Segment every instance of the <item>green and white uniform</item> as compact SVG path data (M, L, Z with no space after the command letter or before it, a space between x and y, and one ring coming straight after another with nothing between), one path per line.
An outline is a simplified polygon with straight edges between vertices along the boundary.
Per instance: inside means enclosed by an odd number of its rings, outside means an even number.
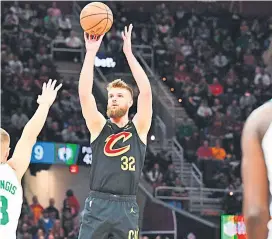
M14 170L6 163L0 165L0 238L7 239L16 239L16 233L18 222L20 215L22 206L23 198L22 188L20 183L18 180Z

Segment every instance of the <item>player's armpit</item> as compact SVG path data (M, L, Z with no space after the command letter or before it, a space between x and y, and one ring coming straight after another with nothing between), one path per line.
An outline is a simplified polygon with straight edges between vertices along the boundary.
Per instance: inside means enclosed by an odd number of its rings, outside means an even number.
M146 137L151 126L153 110L152 107L152 93L150 88L150 91L149 91L142 93L140 92L139 97L138 95L137 111L136 115L134 117L133 122L141 139L143 140L143 138L146 138ZM144 141L145 144L146 139Z
M244 127L242 137L242 151L243 155L242 162L242 174L244 195L243 196L243 214L245 218L245 221L248 235L248 239L254 239L258 238L263 239L267 238L268 231L267 228L267 224L269 220L269 190L267 172L263 152L261 147L261 143L262 137L258 130L257 125L263 125L259 122L261 118L258 112L253 112L247 121Z
M93 137L93 135L99 134L103 128L106 122L106 120L102 114L98 111L95 99L93 95L91 94L87 95L80 95L80 101L82 109L82 113L92 137Z
M8 162L8 163L16 172L16 174L18 178L20 181L29 166L31 158L32 149L35 143L36 143L36 139L35 138L23 137L23 134L21 138L18 142L16 146L13 154L11 159Z

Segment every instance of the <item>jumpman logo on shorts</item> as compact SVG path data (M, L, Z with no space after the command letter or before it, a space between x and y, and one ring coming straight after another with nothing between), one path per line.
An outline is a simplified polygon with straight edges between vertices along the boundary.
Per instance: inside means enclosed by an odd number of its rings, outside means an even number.
M131 207L130 212L131 213L137 213L135 212L133 207Z

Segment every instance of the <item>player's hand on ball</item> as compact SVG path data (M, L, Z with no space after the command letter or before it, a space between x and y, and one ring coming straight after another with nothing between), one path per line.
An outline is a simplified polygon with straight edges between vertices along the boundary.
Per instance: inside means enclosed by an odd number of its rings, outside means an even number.
M99 49L100 46L103 38L104 36L105 35L98 36L94 36L87 34L89 33L84 32L85 46L87 51L93 52L95 55Z
M132 32L133 26L131 23L127 29L127 25L125 28L123 32L122 33L122 37L124 41L123 48L124 53L127 54L132 53L132 46L131 42Z
M55 79L53 82L51 78L47 83L43 83L42 92L42 94L38 96L37 103L41 105L42 104L48 104L50 106L52 105L56 98L57 93L58 91L62 86L62 84L59 84L56 88L55 86L57 81Z

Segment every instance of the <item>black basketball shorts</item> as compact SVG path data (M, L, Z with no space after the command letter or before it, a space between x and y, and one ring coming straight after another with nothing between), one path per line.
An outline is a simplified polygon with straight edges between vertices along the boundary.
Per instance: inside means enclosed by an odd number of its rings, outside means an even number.
M139 209L138 205L136 201L136 196L122 196L109 194L98 192L91 191L88 197L85 202L78 239L139 239L138 219L139 221Z

